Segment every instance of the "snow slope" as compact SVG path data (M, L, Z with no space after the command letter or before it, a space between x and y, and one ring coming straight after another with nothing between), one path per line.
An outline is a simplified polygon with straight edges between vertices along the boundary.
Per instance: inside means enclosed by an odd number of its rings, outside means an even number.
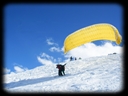
M6 74L5 73L3 82L4 88L5 91L10 93L11 92L20 92L33 93L31 92L38 93L48 93L55 92L72 93L76 92L83 93L89 93L87 92L96 93L108 93L119 92L123 90L123 62L122 57L124 57L120 54L112 54L110 55L104 56L100 56L83 59L74 61L70 61L67 63L65 71L66 75L67 76L58 77L58 69L56 69L56 65L53 64L49 65L40 66L33 69L22 72L20 73Z

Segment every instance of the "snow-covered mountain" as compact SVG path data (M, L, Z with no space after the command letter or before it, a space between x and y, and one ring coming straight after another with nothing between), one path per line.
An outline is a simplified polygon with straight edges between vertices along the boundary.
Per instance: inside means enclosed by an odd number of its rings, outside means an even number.
M59 77L58 74L58 69L57 69L55 64L40 66L33 69L22 72L20 73L6 74L5 73L3 82L4 88L5 91L10 93L11 92L22 92L30 93L28 92L41 93L48 93L55 92L72 93L76 92L85 93L92 92L90 93L96 92L101 93L106 92L104 93L115 92L119 92L123 90L123 56L120 54L109 54L111 55L104 56L100 56L94 57L78 60L71 61L67 62L66 68L65 71L66 75L64 76Z

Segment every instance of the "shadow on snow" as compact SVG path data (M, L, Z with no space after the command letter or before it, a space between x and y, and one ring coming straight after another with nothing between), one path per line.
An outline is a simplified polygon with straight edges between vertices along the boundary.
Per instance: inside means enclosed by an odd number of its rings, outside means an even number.
M43 77L41 78L37 78L33 79L23 80L17 82L13 82L6 84L4 84L4 87L8 88L6 89L11 88L18 87L22 86L29 85L33 84L47 81L55 79L56 79L58 78L50 77Z

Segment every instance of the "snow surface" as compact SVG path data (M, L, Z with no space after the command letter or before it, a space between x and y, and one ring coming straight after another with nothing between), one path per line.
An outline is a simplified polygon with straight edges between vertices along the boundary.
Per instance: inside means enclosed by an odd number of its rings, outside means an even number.
M25 93L33 93L31 92L38 93L50 93L54 92L54 93L58 92L67 93L89 93L87 92L94 93L117 93L123 90L123 56L120 54L110 54L112 55L102 56L92 57L84 59L73 61L71 61L67 62L66 68L65 71L66 75L64 76L59 77L58 74L58 69L57 69L55 64L43 65L30 70L25 71L20 73L16 73L6 74L4 75L3 84L4 89L6 92L13 93L17 92L20 93L20 92Z

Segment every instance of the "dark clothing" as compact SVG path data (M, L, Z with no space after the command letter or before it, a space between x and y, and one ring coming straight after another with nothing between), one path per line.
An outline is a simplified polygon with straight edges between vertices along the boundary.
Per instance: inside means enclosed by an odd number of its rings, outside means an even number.
M64 73L65 69L65 65L67 64L62 65L60 64L58 64L56 68L58 68L58 75L61 76L65 75L65 71Z
M59 76L63 76L62 73L62 71L60 70L58 70L58 74Z
M65 72L63 70L61 71L62 75L65 75Z
M63 65L58 64L56 68L58 68L58 75L61 76L62 76L61 67Z
M72 61L73 57L71 55L70 60L71 61Z
M58 68L60 70L62 65L58 64L56 68Z
M61 72L64 76L65 74L65 65L67 64L65 64L61 66Z

